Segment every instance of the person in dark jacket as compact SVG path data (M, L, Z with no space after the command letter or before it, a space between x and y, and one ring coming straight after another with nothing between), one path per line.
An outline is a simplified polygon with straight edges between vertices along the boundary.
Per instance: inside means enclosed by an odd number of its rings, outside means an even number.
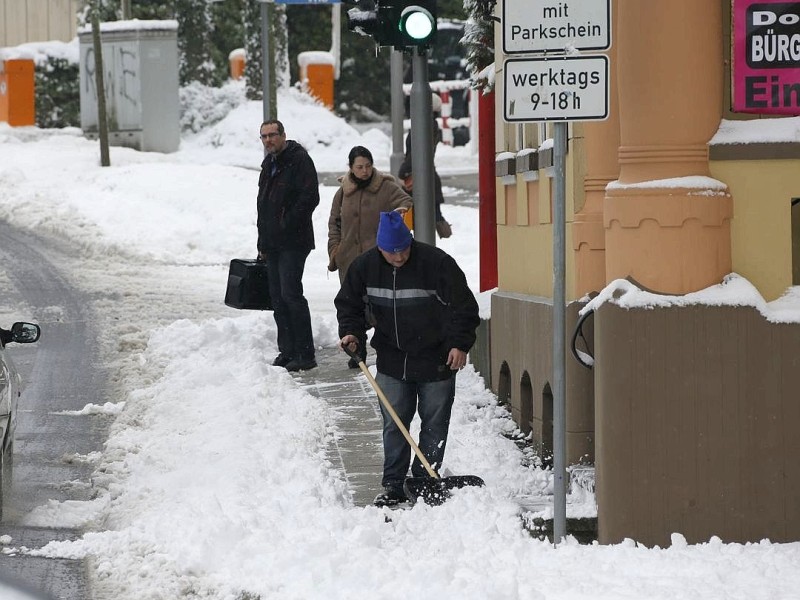
M440 238L449 238L452 234L452 227L442 215L441 206L444 202L442 181L434 165L433 169L434 177L434 186L435 228ZM404 159L398 171L398 178L402 183L403 190L413 197L412 150L412 141L411 130L406 138ZM442 139L442 133L436 117L441 115L441 100L437 93L432 93L432 110L433 114L432 125L433 131L432 142L434 156L439 143Z
M440 469L443 461L455 391L455 374L465 366L468 352L476 340L475 331L479 324L478 305L467 284L466 277L453 258L440 249L414 240L398 212L385 212L380 215L376 247L360 255L351 263L335 301L341 346L355 352L360 339L364 339L364 311L368 312L375 329L371 343L376 352L377 382L407 429L416 411L420 413L421 425L419 448L434 469ZM382 405L384 464L382 483L385 490L374 499L377 506L396 504L406 499L403 487L410 463L411 448ZM414 477L426 477L428 472L416 457L410 468Z
M435 223L435 228L439 237L443 239L448 238L452 235L452 227L443 216L441 210L441 205L444 201L441 178L434 168ZM409 196L413 196L413 177L411 161L406 159L401 165L399 169L398 176L401 182L402 188Z
M293 372L317 367L308 303L304 295L302 280L306 259L315 245L312 221L312 215L319 202L319 185L315 165L306 150L294 140L287 140L283 124L277 120L269 120L261 124L260 135L266 154L261 166L257 202L258 260L266 262L277 333L279 353L272 363Z

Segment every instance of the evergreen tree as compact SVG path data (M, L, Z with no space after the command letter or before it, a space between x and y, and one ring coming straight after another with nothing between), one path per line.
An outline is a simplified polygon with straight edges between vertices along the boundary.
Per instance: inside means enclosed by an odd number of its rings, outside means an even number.
M153 20L174 19L175 9L174 4L174 0L133 0L131 3L132 18L143 20ZM118 21L122 18L121 0L98 0L98 13L100 22ZM79 21L81 25L86 24L86 17L84 10L79 15Z
M176 19L176 0L131 0L131 14L133 19L148 20L153 20ZM113 0L116 5L120 5L120 0ZM121 18L121 6L118 10Z
M493 11L497 0L463 0L464 8L469 16L462 43L467 49L467 60L472 88L490 92L495 82L481 72L494 62L494 22Z
M289 61L290 81L299 81L300 77L299 68L297 57L300 53L307 51L326 51L330 49L332 44L331 27L331 5L288 5L286 10L288 28L287 32L288 56L293 58Z
M215 75L215 67L210 50L211 24L209 6L207 0L175 0L175 12L178 22L179 74L180 85L186 85L194 80L206 85L220 84L224 78L220 75Z
M378 49L373 39L351 31L347 28L347 18L342 18L340 79L335 84L335 102L339 115L349 120L362 121L372 121L389 114L391 109L390 78L390 60L391 52L389 48Z
M437 5L437 15L439 18L454 19L466 19L467 14L464 4L464 0L438 0Z
M262 71L263 67L263 58L261 39L261 3L256 0L245 0L244 15L246 63L245 69L246 87L246 94L249 99L259 100L263 99ZM274 70L278 87L288 85L288 70L286 20L285 5L277 5L273 3L269 8L272 15L269 30L269 37L273 55L269 67Z
M288 24L287 11L288 5L284 4L275 4L274 19L271 25L271 30L270 34L274 50L273 62L276 74L277 84L279 88L284 88L289 86L291 82L290 77L290 62L288 50L288 34L287 36Z
M261 38L261 3L257 0L245 0L243 16L245 37L244 44L246 55L245 74L247 98L251 100L263 100L262 74L262 63L263 65Z
M211 26L209 41L210 45L209 54L214 63L218 81L224 81L230 69L229 55L232 51L245 47L245 25L244 20L245 0L225 0L221 2L214 2L210 4Z

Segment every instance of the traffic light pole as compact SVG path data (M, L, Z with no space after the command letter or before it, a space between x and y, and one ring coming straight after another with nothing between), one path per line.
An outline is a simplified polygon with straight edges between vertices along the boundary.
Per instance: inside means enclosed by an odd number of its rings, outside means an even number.
M414 235L416 240L435 246L435 209L432 112L432 94L428 78L427 52L425 48L416 46L412 58L413 83L411 89L411 126L412 138L411 143L414 210Z
M390 158L390 167L392 175L397 176L404 158L403 136L404 132L403 125L405 111L403 87L403 51L392 48L390 60L391 111L392 137L392 152Z

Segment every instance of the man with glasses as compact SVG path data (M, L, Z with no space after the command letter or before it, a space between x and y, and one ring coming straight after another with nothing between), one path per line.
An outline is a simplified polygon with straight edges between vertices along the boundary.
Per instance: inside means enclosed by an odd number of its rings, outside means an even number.
M285 129L280 121L274 119L263 122L260 128L260 135L266 154L261 166L257 204L258 260L266 262L277 332L278 354L272 365L283 367L290 371L308 370L317 366L308 303L304 295L302 280L306 258L315 246L312 219L313 212L319 203L319 185L315 165L306 150L296 141L286 139Z

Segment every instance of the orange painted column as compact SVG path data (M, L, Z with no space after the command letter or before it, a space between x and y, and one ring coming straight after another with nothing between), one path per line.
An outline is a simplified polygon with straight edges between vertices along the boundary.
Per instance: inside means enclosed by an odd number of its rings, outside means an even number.
M620 142L620 125L616 86L616 48L614 44L606 53L609 57L609 78L610 82L609 115L605 121L586 122L583 126L586 171L583 184L585 201L583 207L576 211L572 227L572 241L575 254L575 286L572 296L580 297L589 292L602 290L607 284L605 261L605 232L603 219L605 191L608 184L619 177L619 166L617 153ZM612 3L612 33L617 29L613 20L619 3Z
M652 290L678 294L690 293L717 283L731 270L730 220L732 216L732 202L726 185L710 178L707 143L719 127L723 103L722 12L719 0L671 0L667 2L626 2L619 7L614 35L620 120L619 180L608 187L604 207L606 251L606 276L609 281L630 276Z

